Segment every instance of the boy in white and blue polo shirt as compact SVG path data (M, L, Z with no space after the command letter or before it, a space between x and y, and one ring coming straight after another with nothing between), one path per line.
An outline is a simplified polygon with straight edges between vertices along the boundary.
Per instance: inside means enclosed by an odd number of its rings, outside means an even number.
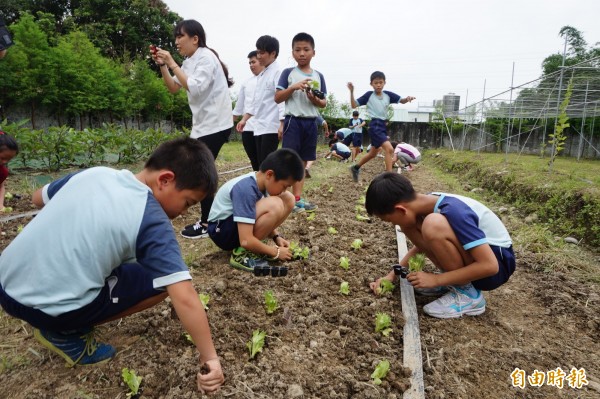
M319 115L319 108L326 107L326 89L325 80L322 74L311 67L310 61L315 54L313 36L303 32L297 34L292 41L292 54L298 65L293 68L284 69L280 77L275 96L275 102L280 103L285 102L285 116L282 141L282 148L289 148L295 150L307 166L307 161L315 161L318 133L316 119ZM317 207L302 198L304 179L294 184L292 189L296 202L294 212L314 211Z
M341 162L348 160L351 154L350 148L345 144L340 142L339 143L337 139L333 139L329 141L330 150L325 156L326 159L332 156L337 159Z
M369 126L369 132L371 139L371 149L367 154L362 157L358 163L350 167L353 180L358 183L360 168L376 156L380 147L384 149L386 171L391 171L393 164L393 148L389 141L386 127L387 121L388 105L398 103L404 104L412 101L416 97L408 96L404 98L392 92L383 90L386 82L384 72L376 71L371 74L370 83L374 90L366 92L364 95L357 99L354 98L354 85L349 81L348 86L350 93L351 106L355 108L359 106L366 105L368 114L371 119Z
M408 274L407 279L417 291L426 290L430 293L432 288L441 287L448 290L445 295L423 307L425 313L436 318L455 318L464 315L475 316L484 313L486 302L482 292L495 289L505 283L513 273L516 266L511 237L501 220L488 208L476 200L458 195L435 192L428 194L420 194L415 192L410 180L397 173L385 172L375 178L368 187L365 206L370 215L374 214L383 220L398 225L414 245L400 261L400 265L407 267L410 257L423 252L443 273L437 274L420 271ZM382 279L395 280L395 272L391 272L369 285L376 293Z
M33 193L33 203L42 209L5 250L0 257L0 303L6 312L34 326L34 336L42 344L65 359L69 365L102 363L113 357L116 351L111 345L95 342L94 326L129 315L155 305L168 296L193 339L200 354L200 365L206 363L210 371L200 379L200 386L212 390L223 382L221 366L213 345L205 312L197 297L189 270L182 258L171 220L216 190L218 178L213 156L206 145L195 139L183 138L164 143L154 151L141 172L134 174L127 170L116 170L105 167L96 167L62 177Z

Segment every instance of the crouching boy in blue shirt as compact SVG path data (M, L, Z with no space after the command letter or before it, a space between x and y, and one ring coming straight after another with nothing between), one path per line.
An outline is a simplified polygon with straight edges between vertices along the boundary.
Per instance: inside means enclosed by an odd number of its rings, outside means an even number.
M439 292L448 291L445 295L423 307L425 313L436 318L455 318L464 315L474 316L484 313L486 302L481 290L493 290L505 283L515 270L515 260L510 236L500 219L489 209L477 201L463 196L434 192L427 195L416 193L410 181L405 177L396 173L386 172L376 177L368 187L365 206L368 213L399 226L414 245L400 261L401 266L408 266L408 260L417 253L424 253L443 273L437 274L420 271L408 274L407 279L418 292L425 289L429 295L433 288L442 287ZM392 271L369 285L376 294L382 278L394 281L396 277Z
M191 138L183 138L164 143L154 151L141 172L134 175L131 171L97 167L70 174L43 187L33 194L33 203L42 209L5 250L0 257L0 303L6 312L31 324L34 328L34 337L46 347L63 357L69 365L102 363L115 356L115 349L110 345L97 342L94 337L94 326L135 313L155 305L169 296L183 326L189 332L200 354L200 362L209 368L208 374L198 374L198 390L205 392L216 391L225 380L213 343L206 314L192 283L192 277L182 258L170 219L186 212L188 208L215 192L217 185L217 173L212 154L204 144Z
M211 238L220 249L233 251L229 261L232 267L259 275L270 274L275 278L287 274L287 268L270 267L266 259L286 261L291 259L290 243L277 233L277 229L287 218L295 206L295 195L285 190L304 178L304 163L294 150L280 149L269 154L261 164L258 172L251 172L228 181L217 192L209 217L208 233ZM261 242L267 238L272 238L276 246Z

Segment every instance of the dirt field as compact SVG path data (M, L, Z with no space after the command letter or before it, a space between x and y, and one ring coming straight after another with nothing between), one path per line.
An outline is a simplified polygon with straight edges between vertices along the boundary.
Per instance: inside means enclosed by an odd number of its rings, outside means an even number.
M229 254L218 250L209 240L180 240L185 259L191 266L197 291L210 294L208 315L218 353L221 357L227 382L213 398L400 398L409 383L402 366L403 340L399 290L391 297L375 297L369 291L367 283L387 272L397 260L394 227L375 219L371 223L355 220L355 207L369 180L383 169L381 163L373 161L364 168L359 186L352 182L346 164L320 161L313 168L313 176L333 168L342 174L308 193L307 198L320 206L312 222L303 215L292 215L281 229L285 237L311 248L310 260L291 263L287 278L255 277L228 267ZM455 320L439 320L423 315L421 307L432 299L417 297L427 398L600 398L600 293L598 286L575 277L570 273L544 272L544 256L516 243L517 271L506 285L486 294L487 310L483 315ZM31 327L0 312L0 367L0 398L125 398L127 390L121 379L121 368L128 367L143 377L141 398L199 398L195 385L197 355L166 302L146 312L100 327L104 339L119 349L115 359L104 365L68 369L60 358L46 350L33 339ZM528 373L554 371L559 367L568 375L572 368L584 370L589 385L571 389L566 378L562 389L552 385L513 387L511 374L516 367ZM430 171L426 160L408 175L419 192L450 190ZM504 204L488 202L492 209L509 208L502 216L510 231L517 231L524 226L524 215ZM267 331L264 351L250 361L246 344L255 329ZM388 338L374 332L375 313L384 311L392 317L393 330ZM389 359L392 369L380 387L372 384L370 376L379 360ZM1 248L14 237L23 219L2 224ZM264 291L273 290L281 308L268 316L263 305ZM16 213L32 210L26 199L9 203ZM195 221L196 211L189 216L174 221L174 229ZM347 297L338 292L341 281L349 282L351 293ZM585 252L600 274L600 256ZM348 272L338 265L341 255L351 258ZM357 237L365 242L360 250L351 250L350 243ZM583 256L583 249L573 246L573 256ZM336 227L338 234L330 234L327 227ZM229 164L226 169L234 169L241 164Z

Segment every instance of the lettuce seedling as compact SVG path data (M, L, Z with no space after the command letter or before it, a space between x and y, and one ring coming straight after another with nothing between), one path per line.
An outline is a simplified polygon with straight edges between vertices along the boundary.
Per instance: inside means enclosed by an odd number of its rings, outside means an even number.
M8 213L13 211L13 208L11 207L3 207L1 211L4 212Z
M24 228L24 225L20 224L19 226L18 224L17 231L18 234L22 232Z
M13 198L13 194L9 192L6 192L4 198L6 199L4 200L9 200Z
M290 250L292 253L292 260L305 260L309 259L310 251L308 247L302 247L296 242L291 242L290 245Z
M345 281L340 284L339 292L344 295L349 295L350 291L348 282Z
M390 368L390 364L388 360L384 360L379 362L371 376L375 385L379 385L383 382L382 381L386 376Z
M364 206L360 205L356 205L355 207L355 211L358 213L366 212L366 208Z
M395 285L390 281L388 279L382 278L380 281L380 283L377 291L378 295L384 295L388 293L392 293L395 288Z
M140 385L143 378L137 376L134 370L130 370L127 368L122 368L122 378L125 383L128 387L130 391L127 395L128 399L138 394Z
M357 203L364 206L366 202L366 198L363 194L362 196L360 196L357 202L359 202Z
M272 290L266 290L264 294L264 301L267 314L271 314L275 312L279 307L278 302Z
M334 235L338 233L337 229L334 227L328 227L328 233Z
M409 272L417 272L422 271L425 261L425 256L423 253L419 253L409 258L408 262L409 266Z
M316 215L316 212L313 212L309 214L310 215L306 217L307 222L308 221L311 221L315 219Z
M334 186L330 186L328 190L329 193L333 193L334 188L332 187Z
M205 293L202 293L198 295L201 302L205 310L209 310L208 306L207 306L210 300L210 295Z
M265 341L266 332L258 330L254 330L251 340L247 342L247 347L250 353L250 359L254 358L258 353L262 351Z
M378 312L376 313L375 328L375 332L380 332L385 336L387 337L391 332L392 331L391 326L391 317L386 313Z
M350 265L350 261L348 257L340 257L340 268L341 266L344 270L348 270Z
M351 244L352 249L357 250L359 250L361 247L363 243L362 239L355 239Z
M370 217L366 216L364 216L360 214L357 213L356 216L356 220L361 221L369 221L371 220Z

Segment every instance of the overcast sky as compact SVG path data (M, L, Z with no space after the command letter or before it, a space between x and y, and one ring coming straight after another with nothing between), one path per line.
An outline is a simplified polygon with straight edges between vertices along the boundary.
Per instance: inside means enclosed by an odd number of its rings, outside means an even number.
M295 66L291 53L291 40L297 32L306 32L314 36L316 53L311 66L324 74L329 92L342 102L349 102L346 81L354 82L357 97L369 89L369 75L377 69L386 73L386 89L404 96L413 95L418 99L406 107L410 110L429 103L452 91L461 97L460 108L464 107L468 95L468 104L481 100L485 81L486 97L510 89L513 64L515 62L514 87L535 79L541 75L541 61L550 54L562 53L564 41L558 34L562 26L569 25L579 30L590 46L600 41L600 0L419 0L410 2L401 0L308 0L300 1L272 0L228 0L222 1L162 0L183 18L198 20L206 29L208 46L214 48L228 67L236 82L232 89L237 92L241 83L250 76L246 56L255 46L257 37L267 34L276 37L280 43L279 62L284 66Z

